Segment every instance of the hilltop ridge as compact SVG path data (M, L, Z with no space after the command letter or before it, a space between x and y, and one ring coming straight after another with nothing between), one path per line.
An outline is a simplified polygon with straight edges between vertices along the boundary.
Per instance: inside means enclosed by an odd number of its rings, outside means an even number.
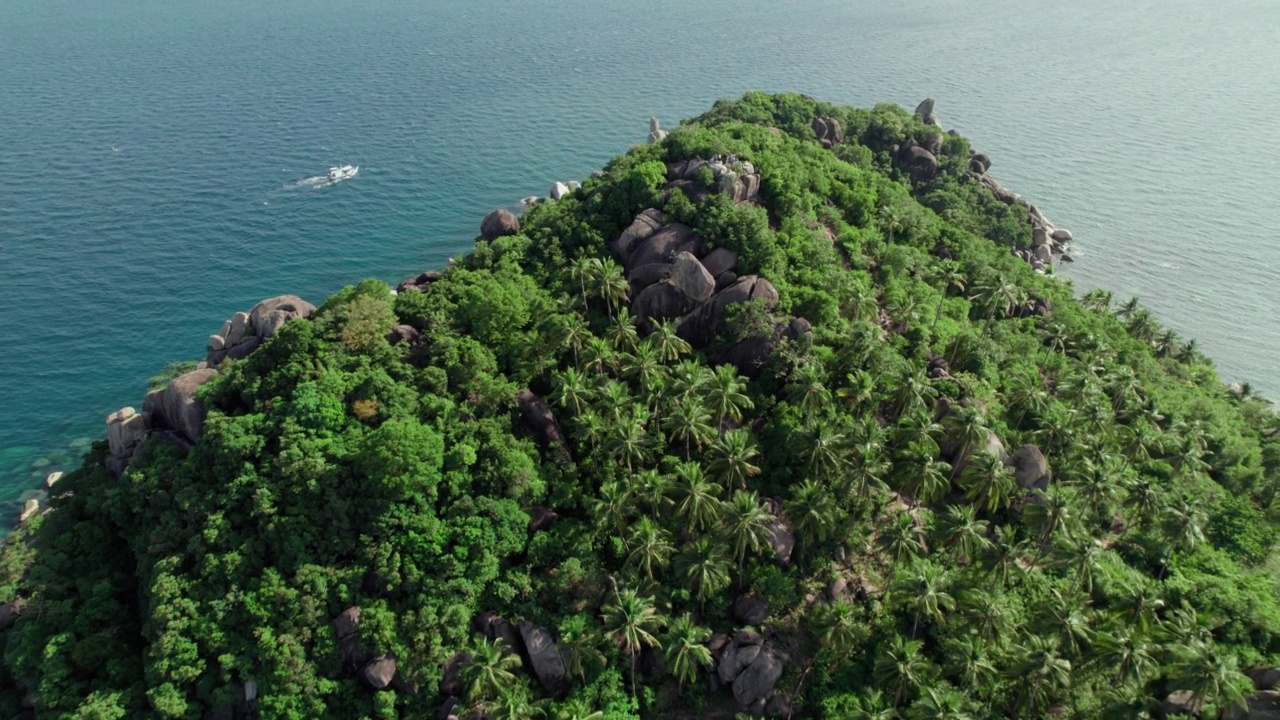
M569 718L1137 717L1173 714L1269 719L1280 705L1280 611L1273 572L1280 422L1265 401L1224 385L1194 345L1161 328L1147 310L1097 291L1078 299L1052 272L1074 238L990 175L992 160L940 125L933 104L848 109L794 94L749 93L665 132L660 130L575 188L558 182L549 200L487 216L471 253L391 287L367 279L316 305L290 295L270 299L225 321L199 362L176 367L141 406L111 415L106 438L50 489L49 512L33 512L0 552L0 711L23 717Z

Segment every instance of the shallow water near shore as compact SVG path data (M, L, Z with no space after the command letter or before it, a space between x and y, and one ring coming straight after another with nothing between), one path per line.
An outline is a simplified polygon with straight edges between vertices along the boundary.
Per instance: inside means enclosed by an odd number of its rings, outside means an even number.
M484 212L546 191L551 182L583 177L645 136L651 114L668 126L748 89L802 91L827 101L865 106L935 97L943 126L960 130L995 161L991 173L1074 233L1081 252L1064 272L1082 290L1103 286L1122 298L1135 293L1178 333L1195 338L1228 380L1245 379L1275 398L1280 390L1267 359L1280 344L1280 214L1270 211L1280 187L1280 147L1268 139L1265 99L1280 80L1280 51L1271 37L1280 9L1267 1L1060 4L1036 1L851 3L840 0L501 3L389 0L262 3L239 0L199 8L161 2L12 0L0 6L0 175L0 368L0 514L14 518L22 500L53 470L70 469L111 410L141 403L147 379L171 361L202 358L206 338L231 314L269 296L291 292L317 302L343 285L371 275L393 282L469 249ZM361 165L358 177L332 186L306 182L342 162Z

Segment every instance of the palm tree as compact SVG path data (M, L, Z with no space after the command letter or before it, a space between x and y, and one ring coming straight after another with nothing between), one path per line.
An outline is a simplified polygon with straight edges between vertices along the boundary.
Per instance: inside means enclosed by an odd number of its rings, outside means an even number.
M894 514L887 527L882 528L877 536L878 546L891 558L893 566L901 566L925 554L927 530L908 512L904 510Z
M1022 287L1001 276L978 287L978 292L969 298L977 301L986 318L981 334L986 337L993 319L1008 317L1024 301L1025 293Z
M599 414L592 409L587 408L573 419L580 441L586 441L592 453L606 435L606 426Z
M572 279L577 281L580 286L581 296L584 314L590 310L587 298L587 284L594 284L598 265L596 258L588 255L577 257L570 266L570 275Z
M1103 550L1090 538L1086 537L1077 542L1069 542L1061 558L1060 563L1070 568L1075 576L1077 589L1086 594L1092 593L1095 575L1102 571L1101 557Z
M583 367L594 371L602 375L616 371L618 363L618 353L606 338L591 336L587 340L583 350Z
M704 475L700 465L694 462L686 462L676 467L675 474L677 481L674 489L677 516L682 519L693 532L700 532L715 525L719 518L721 502L718 498L721 488Z
M1140 309L1140 300L1135 296L1133 296L1114 311L1115 316L1123 322L1127 320L1136 312Z
M1065 596L1056 589L1052 589L1048 599L1041 606L1041 610L1035 617L1032 624L1033 628L1044 635L1056 638L1058 650L1075 657L1080 657L1093 641L1094 634L1087 617L1081 608L1087 605L1088 599L1073 595Z
M573 698L568 700L558 708L555 716L555 720L604 720L604 713L601 711L593 711L586 701L579 698Z
M974 507L965 505L949 506L939 518L937 532L940 541L939 545L953 550L957 559L964 558L966 562L972 562L991 546L991 541L986 536L988 529L987 521L977 519Z
M956 667L956 675L963 687L968 688L976 695L983 698L989 697L993 688L998 685L998 671L988 655L988 651L992 649L981 638L969 635L948 650L948 658Z
M587 665L591 665L603 667L606 661L604 654L600 651L601 636L588 616L584 614L567 616L560 626L558 647L564 660L567 674L578 676L580 681L585 685Z
M621 267L611 258L593 258L594 268L594 283L595 294L605 300L609 319L613 319L613 308L627 302L630 287Z
M793 486L790 498L783 503L784 510L793 527L800 535L806 547L825 540L829 537L834 529L839 510L835 502L826 488L811 479L806 479L797 486Z
M1024 710L1023 717L1040 717L1058 692L1070 685L1072 666L1070 662L1058 654L1055 639L1032 636L1026 645L1016 649L1016 661L1010 669L1008 675L1015 684Z
M709 537L703 536L688 544L676 559L676 570L696 599L703 603L729 586L732 565L727 557L727 550Z
M661 644L655 634L664 623L656 608L652 597L641 597L635 589L617 590L612 601L602 607L603 621L603 631L631 658L631 687L634 698L636 694L636 662L638 654L644 647L661 648Z
M742 421L743 411L753 409L753 403L744 392L747 386L747 379L738 375L735 366L725 364L717 367L707 389L707 399L717 423L723 427L726 420L737 423Z
M958 483L962 489L967 500L988 512L994 512L1008 507L1012 501L1017 486L1012 470L1004 465L999 458L985 451L980 451L973 454L960 476Z
M663 427L670 433L672 441L682 443L685 451L684 455L686 460L691 457L692 448L696 447L699 451L716 437L716 432L711 424L711 414L705 402L695 394L684 394L677 402L673 410L667 414L663 421Z
M631 493L631 489L627 484L613 480L603 482L597 495L589 501L591 513L597 533L608 535L621 533L628 525L628 519L634 510L635 500Z
M1252 682L1240 671L1235 657L1208 643L1195 643L1185 653L1183 659L1173 666L1173 684L1180 689L1190 690L1202 705L1210 705L1227 714L1244 709L1246 689L1252 690Z
M1202 510L1184 501L1164 508L1162 528L1166 539L1165 545L1166 550L1158 577L1161 581L1167 572L1173 553L1179 550L1190 550L1205 540L1203 529L1207 525L1207 520Z
M516 684L515 670L521 666L520 657L508 648L500 638L489 643L483 636L476 636L468 650L471 659L461 667L460 678L466 688L468 701L478 704L486 703L500 697L512 686Z
M901 593L910 598L909 605L913 616L912 637L916 636L919 622L922 618L938 626L945 625L946 614L955 609L955 600L947 590L948 583L944 571L931 563L925 562L916 564L907 576L899 578L895 583Z
M760 468L752 462L759 456L758 444L749 431L740 428L729 431L711 445L711 449L713 458L708 467L711 474L719 479L726 488L737 486L746 489L746 478L756 476L761 472Z
M847 464L848 437L827 422L821 422L812 426L806 437L806 450L808 470L819 479L828 480L836 476Z
M960 447L955 456L955 465L957 469L961 468L971 452L976 448L984 446L992 432L980 409L976 407L954 406L944 421L944 426L956 440L960 441ZM954 469L950 479L954 480L957 473Z
M641 406L633 406L628 417L619 418L606 444L605 449L613 459L622 461L630 473L636 464L645 462L650 456L651 443L645 429L646 413Z
M815 633L820 646L832 659L832 670L835 663L845 659L867 638L867 631L864 625L858 621L855 610L851 604L845 601L836 601L820 605L815 610Z
M894 705L901 705L904 700L914 694L925 681L931 670L929 663L921 655L922 642L915 640L906 640L902 635L894 635L885 648L881 648L874 665L873 678L877 686L893 693Z
M937 397L937 391L932 385L930 380L922 368L914 371L906 370L898 382L897 388L893 396L895 409L894 418L901 418L915 410L927 410Z
M497 702L485 707L485 715L493 720L529 720L533 718L546 717L546 707L551 699L532 700L525 686L516 684L503 693Z
M665 362L674 362L681 356L690 352L692 348L689 343L677 334L674 320L650 321L654 328L649 337L658 353L661 360Z
M820 366L814 362L809 362L800 366L791 375L784 391L791 402L795 403L810 423L815 415L831 405L831 392L826 388Z
M1113 601L1116 616L1124 622L1144 633L1150 630L1159 612L1165 604L1158 587L1145 581L1139 581L1134 584L1125 586Z
M845 489L860 501L865 498L869 490L885 488L884 478L893 467L885 454L883 446L876 439L857 443L852 452L851 467Z
M769 546L771 535L769 525L776 519L766 505L760 501L757 493L738 490L733 493L731 500L723 506L724 528L726 539L733 549L738 565L739 577L743 573L747 551L758 553L764 547Z
M1069 537L1073 536L1076 525L1074 513L1075 505L1073 501L1074 493L1068 488L1050 488L1048 493L1034 491L1033 500L1023 508L1023 520L1036 536L1040 543L1046 543L1058 533Z
M643 393L650 394L660 385L666 372L658 353L647 339L639 343L634 352L625 356L625 369L624 376L637 379Z
M573 352L574 366L578 365L580 352L592 336L581 315L576 312L569 312L556 315L555 338L558 348L568 347Z
M1156 515L1162 511L1164 504L1163 496L1158 488L1148 476L1140 476L1126 485L1126 496L1122 504L1130 513L1140 527L1146 526Z
M850 373L846 374L846 386L836 389L836 396L842 400L846 409L854 416L860 415L864 407L874 398L875 386L872 374L864 369L857 369Z
M1095 289L1085 294L1080 300L1081 304L1085 307L1095 312L1102 313L1109 311L1112 298L1112 294L1108 291L1100 289Z
M1017 541L1017 529L1010 525L1003 525L995 528L996 539L987 555L986 562L988 570L992 576L1002 586L1008 585L1014 571L1021 571L1022 545Z
M670 533L653 520L646 516L639 519L632 528L630 543L631 551L627 559L628 563L642 572L647 579L653 580L655 568L666 568L675 549L670 540Z
M967 709L968 701L965 694L949 686L923 688L920 698L912 705L909 717L913 720L936 720L942 718L949 720L973 720L974 716Z
M930 455L926 455L922 458L916 457L909 463L902 463L899 484L902 493L911 497L924 504L931 504L945 497L950 487L949 475L952 467L947 463L936 459Z
M593 394L590 386L586 379L573 368L568 368L562 373L553 373L553 382L555 389L551 397L553 401L576 416L582 413L593 399Z
M1111 681L1118 683L1134 682L1139 685L1145 683L1159 666L1151 652L1152 648L1145 636L1122 623L1114 623L1110 628L1097 634L1094 644L1096 656L1101 666L1116 669Z
M964 294L968 277L958 264L950 260L943 260L937 267L933 280L940 285L940 299L935 311L933 327L936 330L948 291L953 288Z
M687 395L700 393L709 387L714 377L712 370L695 359L686 358L675 364L671 369L671 394L678 399Z
M999 646L1009 619L1008 599L997 589L986 587L972 587L962 590L959 594L957 605L967 624L981 641Z
M696 625L688 612L672 620L668 628L663 646L663 657L666 665L681 687L697 678L698 667L705 667L711 664L712 656L705 642L712 634L709 629Z
M629 353L634 351L639 342L639 338L634 319L626 305L619 308L615 316L611 318L611 323L608 329L608 338L611 345L617 353Z

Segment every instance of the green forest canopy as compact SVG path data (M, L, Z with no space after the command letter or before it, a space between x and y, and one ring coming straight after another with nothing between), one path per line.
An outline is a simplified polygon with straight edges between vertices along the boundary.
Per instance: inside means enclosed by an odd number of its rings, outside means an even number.
M800 718L1135 718L1154 713L1173 691L1194 693L1186 708L1207 715L1241 704L1254 689L1243 670L1280 663L1275 545L1280 424L1264 399L1224 387L1207 359L1133 302L1112 306L1106 292L1073 299L1070 283L1037 273L1009 250L1032 244L1025 207L1004 204L970 175L968 142L946 135L934 179L917 180L896 162L894 147L937 132L898 107L839 108L796 95L750 93L683 124L658 144L633 148L567 197L529 209L518 233L479 242L425 291L394 294L377 280L347 287L242 360L228 361L202 392L209 410L202 440L189 450L153 440L119 480L104 467L105 442L59 484L50 512L23 526L3 548L0 600L19 600L22 613L1 636L0 712L62 718L431 718L452 693L459 718L734 718L739 682L717 689L725 650L757 645L782 672L753 709ZM732 305L712 342L697 350L673 323L637 319L624 267L608 245L650 207L737 255L737 275L767 278L778 299ZM677 188L667 182L671 163L729 155L752 164L760 182L757 200L735 203L705 171ZM526 388L545 400L564 440L531 430L516 396ZM521 622L555 642L549 678L521 668L532 662ZM838 120L844 138L827 149L817 141L813 118ZM724 358L755 340L764 362L739 368ZM369 663L393 659L394 679L372 690ZM412 325L421 341L391 343L395 325ZM785 526L796 547L777 548ZM743 622L763 602L766 619Z

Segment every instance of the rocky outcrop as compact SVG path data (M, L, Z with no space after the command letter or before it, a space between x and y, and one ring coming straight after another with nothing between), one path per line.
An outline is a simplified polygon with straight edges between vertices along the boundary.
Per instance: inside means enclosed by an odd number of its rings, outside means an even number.
M665 217L662 212L656 209L651 208L643 211L636 216L631 225L620 234L610 245L611 250L625 263L638 243L650 237L665 224Z
M27 500L24 504L23 508L19 516L19 524L24 523L38 515L40 511L40 504L38 499L33 498Z
M397 293L411 292L413 291L426 292L432 284L436 282L442 277L442 273L438 271L427 271L401 282L396 288Z
M385 654L369 660L360 671L358 675L359 680L370 689L377 690L383 690L390 686L396 675L396 658L394 654Z
M148 418L137 413L133 407L126 407L106 417L107 433L110 455L107 461L108 468L119 478L127 464L141 448L150 429Z
M226 359L244 359L267 339L275 335L284 324L294 319L310 317L315 309L314 305L294 295L283 295L262 300L248 312L239 312L223 323L219 332L209 337L205 365L213 369Z
M826 118L815 117L812 122L811 126L819 142L825 148L830 148L837 144L843 143L844 138L843 131L839 121L833 118L826 117Z
M368 659L361 646L359 635L359 627L362 609L358 606L352 606L343 611L333 622L335 633L338 640L339 648L344 667L348 673L354 674L359 672L366 666Z
M928 149L910 140L899 149L898 160L905 168L915 181L922 182L933 180L937 175L940 167L937 157Z
M795 546L795 537L790 524L784 513L780 502L771 498L769 502L773 519L768 524L769 540L778 564L784 566L788 565Z
M1246 708L1233 708L1222 713L1223 720L1280 720L1280 692L1273 690L1261 690L1245 697Z
M516 629L503 617L492 611L485 611L478 616L475 623L477 631L484 635L489 642L501 642L503 646L503 654L507 655L519 652L521 645Z
M1046 491L1052 478L1052 474L1046 458L1037 446L1028 443L1017 450L1004 461L1005 466L1012 468L1018 486L1024 489Z
M632 274L632 282L637 283L647 280L651 282L636 297L632 305L632 311L639 322L679 318L710 298L715 288L715 280L699 260L691 252L683 251L676 254L671 263L653 263L636 268L642 272ZM659 272L661 277L656 282L651 279Z
M743 595L736 599L732 607L732 612L735 620L745 625L761 625L769 616L769 606L767 602L747 595Z
M65 474L61 471L55 471L46 476L45 482L46 488L51 489Z
M659 118L650 118L649 124L648 145L657 144L666 138L667 133L660 128Z
M1168 694L1157 711L1160 717L1180 716L1199 716L1204 703L1189 690L1180 690Z
M932 98L925 98L917 107L914 112L915 117L928 125L940 126L940 122L935 113L935 100Z
M713 191L726 194L736 203L755 202L759 197L761 179L752 163L732 155L724 156L716 155L709 160L697 159L676 162L668 165L668 188L678 188L685 192L696 204L705 198L705 193ZM712 181L710 186L700 186L699 173L704 167L710 170Z
M202 435L207 410L203 402L197 396L197 391L218 373L212 369L206 368L192 371L173 379L165 389L149 392L144 402L144 415L148 415L151 427L174 430L191 443L198 442Z
M549 630L541 627L536 627L527 621L520 624L520 635L523 643L526 665L547 692L560 693L566 689L566 666Z
M7 630L14 625L25 609L25 600L18 598L14 600L0 605L0 632Z
M1280 668L1264 666L1256 666L1245 669L1244 673L1252 682L1256 690L1273 690L1280 686Z
M558 450L563 460L568 462L572 459L562 431L547 405L535 394L526 388L517 392L516 399L523 421L536 438L546 447Z
M734 697L741 706L750 707L756 703L767 698L773 690L774 686L783 673L783 663L770 646L763 646L752 662L734 679L732 686Z
M549 190L549 197L553 200L559 200L565 197L571 193L570 189L564 182L555 182Z
M513 235L520 233L520 221L513 213L505 209L498 209L486 215L481 224L481 236L488 242L504 236Z

